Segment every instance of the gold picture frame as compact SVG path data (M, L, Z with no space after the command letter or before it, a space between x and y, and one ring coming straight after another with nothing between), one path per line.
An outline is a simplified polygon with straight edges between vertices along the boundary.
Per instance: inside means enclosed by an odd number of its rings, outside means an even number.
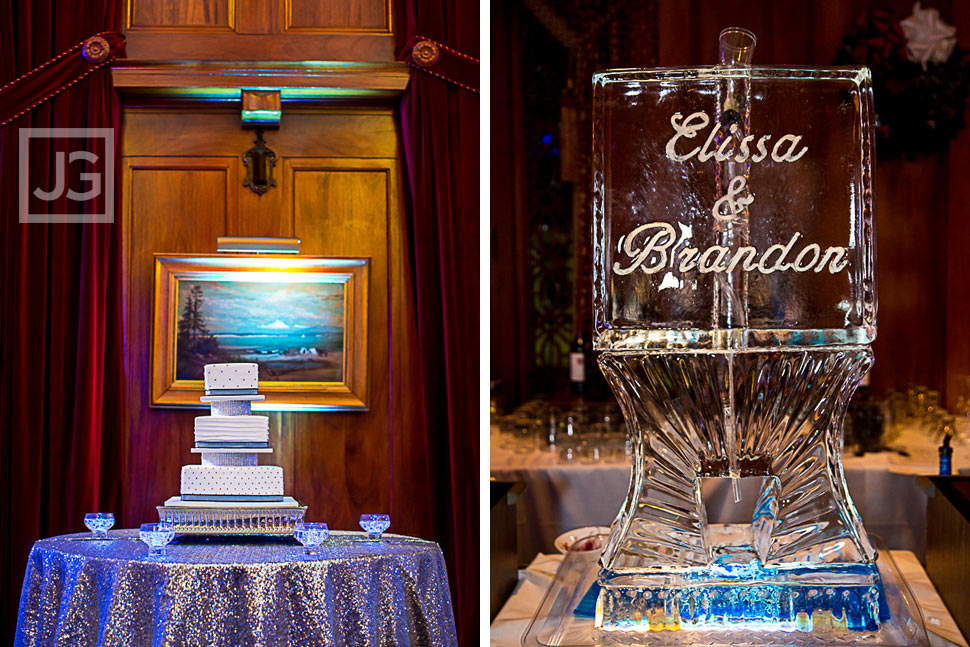
M259 391L266 401L253 403L253 409L274 411L368 410L367 347L368 258L279 255L275 254L154 254L154 278L152 332L151 405L157 407L205 407L198 399L205 394L200 368L205 364L232 361L254 362L260 365Z

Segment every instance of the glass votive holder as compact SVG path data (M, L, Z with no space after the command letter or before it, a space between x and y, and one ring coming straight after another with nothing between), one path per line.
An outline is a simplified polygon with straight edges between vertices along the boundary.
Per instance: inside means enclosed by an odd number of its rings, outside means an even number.
M149 555L165 555L166 551L165 547L174 539L174 528L172 524L167 522L158 522L141 524L139 534L140 539L149 547Z
M516 415L510 413L502 417L502 422L500 426L499 448L505 450L514 450L516 444L517 432Z
M541 432L542 424L541 420L527 413L521 412L516 414L515 426L516 439L515 444L513 449L515 453L522 454L530 453L536 450L538 443L538 439Z
M569 423L570 422L564 420L559 423L556 438L555 445L558 463L570 463L578 460L579 456L579 435Z
M564 415L565 431L569 436L578 436L582 431L587 421L586 409L578 407L568 412Z
M319 554L320 550L320 546L329 536L329 529L327 523L309 522L298 522L294 528L294 536L304 547L307 555L312 555Z
M956 436L958 430L956 420L956 416L945 414L940 417L940 418L937 424L937 428L933 438L942 441L945 436L950 435L952 438Z
M540 434L539 445L541 450L546 451L548 450L555 451L556 437L559 425L563 414L557 407L550 406L543 424Z
M925 420L925 432L935 441L941 439L945 432L945 419L947 416L947 411L937 408L928 413Z
M99 539L106 539L108 530L115 524L115 518L113 513L99 513L87 513L84 517L84 524L93 534L94 538Z
M601 452L601 459L608 463L621 463L627 460L626 447L626 434L621 431L611 431L604 434L603 444L603 448Z
M580 434L580 460L584 463L595 463L601 460L606 427L604 423L592 423L585 426Z
M390 524L390 517L386 514L362 514L359 521L361 528L366 532L369 539L376 540L381 538L383 532L389 528Z

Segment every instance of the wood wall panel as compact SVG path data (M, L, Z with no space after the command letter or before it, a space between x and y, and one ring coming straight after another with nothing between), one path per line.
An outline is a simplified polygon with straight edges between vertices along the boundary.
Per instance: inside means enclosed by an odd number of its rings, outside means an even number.
M240 34L276 34L281 32L281 13L276 3L263 0L235 0L236 10L236 32Z
M126 0L128 59L143 61L187 60L244 61L327 61L390 62L395 60L390 0L132 0Z
M284 0L287 31L302 30L325 31L337 29L370 29L380 31L389 31L389 2L385 0L354 0L343 2L319 2L315 0Z
M873 345L875 360L872 371L872 386L880 392L890 389L903 391L911 384L926 385L933 389L944 391L947 349L945 332L946 292L946 238L944 234L948 208L948 194L945 188L947 165L945 155L936 155L917 161L896 160L879 162L876 171L876 265L878 308L876 340Z
M240 194L238 200L238 226L234 235L247 236L271 236L290 235L280 228L280 223L282 204L282 193L279 189L280 168L278 162L274 175L277 179L277 189L273 189L262 195L258 195L248 190Z
M371 262L371 285L387 285L388 224L390 208L388 178L394 160L326 159L297 158L284 161L283 177L286 190L284 213L289 216L291 234L301 239L301 251L310 254L369 257ZM375 426L359 426L359 414L329 414L324 421L313 413L293 417L292 452L294 458L295 492L329 518L357 518L367 505L377 509L389 509L390 446L387 421ZM369 345L371 366L369 392L370 402L387 402L389 394L389 356L388 331L390 327L386 291L372 290L369 305ZM386 417L388 410L382 407L379 414ZM385 474L376 478L373 469Z
M243 187L242 153L252 145L253 132L240 129L238 111L214 109L195 111L127 108L123 121L123 155L126 168L123 204L126 231L129 406L128 498L125 503L125 524L130 525L152 519L155 506L178 492L180 465L199 462L193 453L193 419L205 410L177 410L150 407L150 331L153 252L215 252L216 237L223 234L298 236L304 254L363 256L371 258L368 337L370 410L363 412L276 412L269 414L273 464L284 466L286 491L308 506L308 519L325 521L335 528L355 528L360 512L390 511L398 531L419 533L419 527L429 528L426 502L413 501L394 481L426 468L413 448L420 445L420 417L406 391L416 369L409 350L414 336L401 217L398 145L393 113L388 109L299 110L285 113L280 129L265 132L265 140L279 157L276 169L277 187L260 197Z
M318 34L290 33L284 36L218 32L211 30L204 34L188 32L170 33L163 30L130 30L127 36L126 51L129 59L143 61L191 60L195 61L246 60L391 62L395 61L393 37L389 34L349 33Z
M967 333L967 323L970 319L970 281L968 277L967 251L970 247L970 216L966 208L970 200L970 130L966 126L960 132L950 148L946 161L946 188L948 201L945 242L946 276L945 317L946 343L945 370L947 403L954 408L959 397L970 398L970 339ZM967 47L970 34L970 3L954 2L949 22L957 28L960 47ZM940 319L939 308L933 313ZM970 124L970 116L965 116L965 121ZM937 224L937 236L942 228Z
M128 29L149 28L177 28L184 29L217 28L232 29L234 16L233 0L194 0L190 2L167 0L129 0Z
M150 366L153 265L151 255L153 251L187 252L196 250L199 240L209 240L231 229L238 176L233 159L222 157L154 157L132 156L124 159L124 222L138 226L126 226L126 274L129 278L126 292L127 328L126 366L128 375L128 479L124 494L127 525L153 520L154 507L178 491L180 466L196 457L189 451L193 445L192 424L198 412L152 409L148 405L151 381Z
M326 112L323 120L319 112L292 107L287 104L280 129L264 131L264 138L269 147L277 151L287 151L283 158L313 157L338 158L398 158L397 128L388 110L362 109L349 114L345 109ZM213 150L220 154L239 158L239 169L243 153L254 144L255 130L240 128L239 107L234 110L200 109L192 111L190 120L183 111L171 110L128 110L125 114L125 146L128 151L147 151L156 156L179 156L188 149L204 156L204 151ZM277 177L283 163L282 159L277 166ZM210 137L209 133L218 133L218 138Z
M319 159L315 160L298 159L285 161L283 174L289 188L285 210L290 216L293 235L302 239L305 249L323 250L312 253L340 255L351 255L351 249L363 241L381 237L381 246L386 246L386 214L377 210L386 206L388 191L388 166L386 161L379 160L371 161L354 160L341 164L340 160ZM383 259L374 259L372 268L385 264ZM373 164L371 168L362 168L361 162Z

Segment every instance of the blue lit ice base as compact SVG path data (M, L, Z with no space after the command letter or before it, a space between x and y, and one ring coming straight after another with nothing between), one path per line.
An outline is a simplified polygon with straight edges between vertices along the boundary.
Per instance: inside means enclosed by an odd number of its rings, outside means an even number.
M748 582L724 577L715 582L686 584L676 575L667 573L668 585L644 586L630 597L638 602L628 621L611 631L595 626L596 607L603 597L601 572L596 551L571 551L565 555L523 639L524 647L777 647L930 647L918 606L884 543L879 545L878 557L873 565L878 571L878 582L869 587L862 586L859 573L844 575L852 584L817 583L814 587L803 580L802 586L783 585L769 574L758 571L763 577ZM865 613L878 622L876 629L850 624L849 617ZM870 605L865 594L878 601L878 606ZM831 571L822 577L828 581L837 572ZM750 570L738 567L735 576ZM871 579L872 571L860 575Z
M754 582L815 576L810 568L791 569L782 574L776 568L764 569L753 563L732 565L712 571L692 573L688 579L697 581L696 585L684 584L674 587L629 588L610 587L602 602L615 608L606 610L632 619L615 625L617 631L638 631L717 628L730 625L782 631L814 631L816 623L822 623L827 630L877 631L880 623L890 620L890 613L882 583L875 568L855 565L825 570L829 582L841 573L847 579L872 578L872 585L817 586L809 584L750 584ZM572 613L577 617L594 619L601 586L594 582ZM744 586L730 586L732 576ZM720 579L716 585L708 580Z

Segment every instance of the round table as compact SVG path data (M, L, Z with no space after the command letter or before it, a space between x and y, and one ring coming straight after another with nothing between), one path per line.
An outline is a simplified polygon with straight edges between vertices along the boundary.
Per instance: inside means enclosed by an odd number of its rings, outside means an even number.
M334 532L317 555L309 555L291 538L179 539L169 545L165 556L151 556L135 530L111 531L107 540L95 540L90 533L54 537L36 542L31 552L21 598L14 646L153 646L157 645L204 646L404 646L457 645L444 559L437 543L385 533L382 540L370 541L361 533Z

